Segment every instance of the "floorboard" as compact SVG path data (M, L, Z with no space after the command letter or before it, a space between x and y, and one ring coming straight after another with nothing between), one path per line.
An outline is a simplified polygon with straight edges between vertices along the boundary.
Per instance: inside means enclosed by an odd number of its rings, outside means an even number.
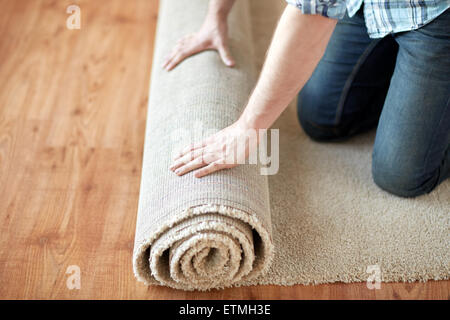
M276 286L243 287L204 293L190 293L158 287L146 287L134 279L131 263L138 198L149 82L158 4L157 0L0 0L0 161L0 299L278 299L449 299L449 281L383 284L381 290L369 290L364 283L282 287ZM66 8L75 2L81 9L81 30L66 29ZM81 289L68 290L66 269L74 264L81 269Z

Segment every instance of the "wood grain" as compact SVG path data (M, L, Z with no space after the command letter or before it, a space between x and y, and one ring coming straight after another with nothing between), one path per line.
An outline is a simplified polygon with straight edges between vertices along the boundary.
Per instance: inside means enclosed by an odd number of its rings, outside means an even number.
M368 290L364 283L282 287L276 286L243 287L205 293L190 293L157 287L146 287L134 279L131 262L139 189L140 174L151 63L158 4L156 0L32 0L0 0L0 191L0 299L279 299L449 299L449 281L407 284L382 284L382 290ZM82 17L80 30L66 29L67 5L80 5ZM81 290L68 290L66 268L77 264L81 270Z

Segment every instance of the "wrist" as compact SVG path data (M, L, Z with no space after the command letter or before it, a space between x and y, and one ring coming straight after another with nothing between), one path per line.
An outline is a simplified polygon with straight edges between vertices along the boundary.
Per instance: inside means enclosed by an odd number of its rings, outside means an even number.
M210 10L207 15L206 20L207 21L214 24L226 24L227 22L227 14L225 14L222 12L217 12Z
M247 129L256 129L254 130L261 129L265 129L263 124L260 120L257 115L253 114L247 110L249 108L247 107L241 115L238 120L239 125L244 128Z
M220 0L211 0L210 4L208 8L208 16L211 18L221 22L226 22L227 20L228 15L231 9L232 5L226 1Z

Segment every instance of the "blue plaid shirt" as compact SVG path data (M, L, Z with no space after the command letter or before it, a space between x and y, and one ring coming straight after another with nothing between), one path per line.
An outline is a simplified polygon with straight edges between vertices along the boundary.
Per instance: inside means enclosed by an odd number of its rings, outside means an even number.
M450 7L450 0L286 0L288 3L297 7L305 14L319 14L328 17L338 19L342 19L347 11L350 18L356 13L364 1L364 15L368 33L371 38L381 38L388 34L418 29L437 17Z

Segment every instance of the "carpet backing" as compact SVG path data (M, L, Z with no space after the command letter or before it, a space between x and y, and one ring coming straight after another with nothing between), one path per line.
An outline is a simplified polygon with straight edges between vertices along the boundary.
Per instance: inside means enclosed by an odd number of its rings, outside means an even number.
M198 179L190 173L179 178L168 169L175 150L231 124L238 118L254 85L277 21L284 7L282 0L253 0L237 1L229 17L230 49L237 63L233 69L225 67L216 53L209 51L191 57L169 73L161 68L164 58L182 35L198 30L206 13L208 1L200 0L183 1L161 0L151 81L133 262L134 272L138 280L150 285L164 285L183 290L203 290L243 285L270 284L286 285L365 281L377 269L382 281L411 281L450 278L449 249L450 182L443 183L431 194L413 199L402 199L382 191L375 186L370 175L371 155L374 133L365 134L344 143L316 143L307 138L298 125L293 103L272 127L279 129L280 149L280 167L277 175L261 176L259 165L243 165Z

